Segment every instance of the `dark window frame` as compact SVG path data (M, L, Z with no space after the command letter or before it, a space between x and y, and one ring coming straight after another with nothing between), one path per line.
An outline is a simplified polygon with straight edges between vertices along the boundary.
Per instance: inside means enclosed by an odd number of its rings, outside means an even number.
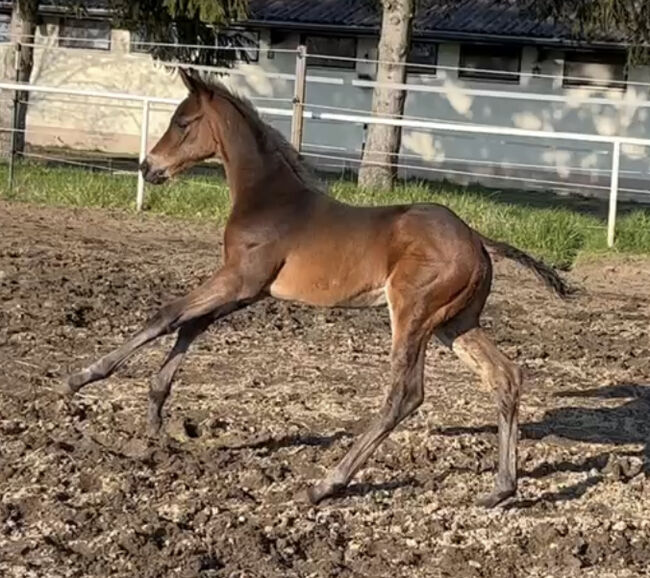
M407 60L406 74L412 74L425 75L434 77L437 76L437 72L440 44L441 43L415 39L417 40L412 40ZM412 60L413 56L413 49L414 45L429 46L434 48L434 55L433 62L417 62ZM431 66L422 66L423 64L429 65Z
M318 34L302 33L300 36L300 44L307 47L307 68L324 68L333 69L356 70L356 60L338 59L335 54L331 59L326 56L322 57L311 57L308 45L308 38L329 39L344 39L353 41L353 56L343 55L346 58L357 58L358 40L357 36L348 35Z
M6 36L0 32L0 42L10 42L11 38L11 14L9 13L0 12L0 22L6 22L7 27L6 28Z
M612 51L584 50L573 50L564 52L562 84L563 88L590 88L625 91L627 86L628 76L628 69L625 53ZM580 81L576 77L582 75L569 75L567 72L567 63L573 63L607 65L616 65L620 64L622 67L622 80L617 80L605 81L591 80L584 76ZM606 61L601 61L604 55ZM611 59L611 62L606 62L607 59ZM592 55L597 58L591 59ZM619 59L623 60L616 62Z
M483 82L506 84L519 84L521 78L522 56L523 50L521 46L515 45L462 44L460 47L458 73L460 79ZM516 72L492 71L488 68L484 67L474 67L477 69L472 71L465 60L470 55L464 54L464 50L468 51L472 50L475 51L480 49L487 53L490 49L493 55L500 56L498 52L504 53L511 52L513 57L516 58Z
M112 27L109 21L89 18L61 18L59 25L59 38L58 43L60 47L75 49L95 50L110 51L112 46ZM66 26L79 29L90 28L93 24L106 27L108 28L108 36L106 39L102 38L77 38L64 31Z
M234 52L235 54L234 62L239 62L258 63L259 61L261 36L259 29L230 28L217 33L217 42L221 36L221 38L227 38L229 34L236 37L237 35L244 36L249 34L254 37L253 44L254 44L253 49L249 52L246 47L242 46L233 51L231 50L223 51L224 55L228 52ZM247 58L242 57L242 53L247 52ZM227 43L222 46L231 46ZM217 51L219 51L219 45L217 45Z

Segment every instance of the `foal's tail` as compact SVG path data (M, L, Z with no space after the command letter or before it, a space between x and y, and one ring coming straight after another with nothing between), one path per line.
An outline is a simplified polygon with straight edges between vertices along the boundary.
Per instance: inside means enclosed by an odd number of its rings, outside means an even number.
M534 272L535 274L546 286L560 297L565 298L574 292L574 289L567 284L552 267L542 262L537 260L524 252L506 243L487 238L479 234L482 242L488 251L498 255L515 261Z

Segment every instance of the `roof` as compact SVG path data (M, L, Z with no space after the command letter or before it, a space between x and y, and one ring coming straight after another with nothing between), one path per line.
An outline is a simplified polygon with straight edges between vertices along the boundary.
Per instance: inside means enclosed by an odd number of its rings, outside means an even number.
M547 44L568 44L575 40L571 24L554 22L540 19L533 7L534 0L420 0L417 5L414 27L414 35L422 37L432 37L442 39L468 39L488 41L536 41ZM249 0L249 24L270 27L330 29L334 31L353 30L360 32L377 33L382 23L378 0ZM603 43L618 40L603 35L599 40Z
M576 44L576 39L572 24L540 19L533 6L536 0L418 0L414 26L414 36L432 39L491 42L514 42L547 45L561 45ZM380 0L249 0L249 18L241 24L250 26L308 30L327 30L338 33L377 34L381 25ZM69 13L71 6L84 5L81 15L104 18L109 16L111 0L87 0L82 3L73 3L69 0L40 0L40 10L45 13ZM591 46L622 44L621 37L607 30ZM8 0L0 0L0 10L10 10L12 2Z
M82 2L73 2L70 0L39 0L39 12L45 14L77 14L81 17L87 16L96 17L107 17L109 13L110 0L85 0ZM12 0L0 0L0 10L10 12L12 8Z

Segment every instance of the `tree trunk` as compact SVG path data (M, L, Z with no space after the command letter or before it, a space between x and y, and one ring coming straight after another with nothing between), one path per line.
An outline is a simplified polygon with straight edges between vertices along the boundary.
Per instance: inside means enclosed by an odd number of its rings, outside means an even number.
M383 13L378 55L377 83L404 83L406 76L406 68L405 64L410 45L411 31L414 9L414 0L382 0ZM391 189L397 173L396 167L401 143L401 127L378 124L369 124L362 162L359 173L358 185L364 188ZM372 110L373 116L388 116L393 117L403 115L406 91L376 85L373 92Z
M12 45L5 53L4 80L10 82L29 82L33 65L33 47L38 11L38 0L15 0L13 4L10 29ZM17 97L18 102L16 123L15 152L24 152L25 144L25 133L27 109L28 92L19 91ZM7 106L2 106L2 126L13 127L14 111L13 99ZM2 150L11 153L11 132L2 132ZM9 93L5 92L5 96L9 98ZM22 43L31 45L26 46Z

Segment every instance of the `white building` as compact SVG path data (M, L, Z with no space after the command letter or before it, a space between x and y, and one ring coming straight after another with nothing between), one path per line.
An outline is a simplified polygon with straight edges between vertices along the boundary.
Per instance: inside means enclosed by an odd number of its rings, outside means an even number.
M625 48L604 37L597 42L579 44L571 40L570 28L538 21L522 1L473 0L455 3L431 0L420 2L409 59L408 83L420 88L408 91L405 116L445 121L549 131L647 138L650 133L650 67L626 65ZM297 46L302 43L313 56L307 59L307 111L333 110L370 111L376 66L379 17L366 0L250 0L250 18L242 24L251 47L249 63L240 62L227 81L255 100L256 105L290 108L294 80L277 76L294 74ZM518 188L542 188L606 194L610 177L612 146L605 144L404 129L400 159L403 175ZM135 34L112 29L102 1L89 2L86 19L68 18L56 0L42 3L42 24L38 30L31 83L182 98L185 90L175 74L153 60ZM33 94L30 100L27 140L30 145L95 150L104 153L136 153L139 147L140 107L112 101ZM357 168L366 130L363 124L308 119L304 127L303 152L324 156L311 158L315 166L334 171ZM648 191L649 172L648 153L644 147L623 145L621 161L621 197L650 198L624 190ZM150 134L152 141L166 128L170 108L153 110ZM0 2L0 42L7 37L10 2ZM291 118L268 117L288 135Z

